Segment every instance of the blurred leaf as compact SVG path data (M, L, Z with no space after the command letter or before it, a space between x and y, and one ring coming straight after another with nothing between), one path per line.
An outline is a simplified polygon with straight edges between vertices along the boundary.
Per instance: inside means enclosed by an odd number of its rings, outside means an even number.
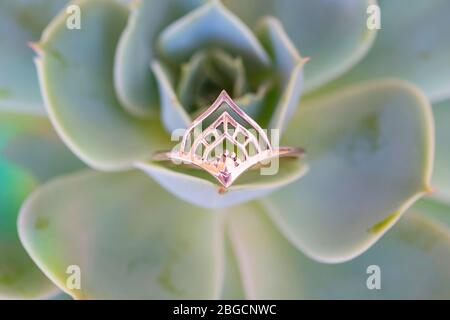
M440 201L429 197L421 199L409 210L415 213L420 214L441 223L450 229L450 202L446 202Z
M242 300L246 298L243 286L239 268L234 251L227 235L225 235L225 255L224 276L223 285L220 299L227 300Z
M365 80L393 77L408 80L419 86L433 102L450 97L450 45L447 32L450 28L450 20L447 15L450 10L450 1L443 0L416 1L412 4L406 1L379 0L381 11L381 29L373 46L365 58L348 73L324 90L331 89L339 89L349 84L355 84Z
M65 13L58 15L45 31L39 45L42 54L36 62L47 109L53 124L64 141L80 158L93 167L106 170L129 168L135 160L148 158L153 151L169 146L169 140L160 123L159 119L139 120L126 113L117 101L113 84L113 69L115 49L120 35L125 25L128 15L127 10L119 4L105 0L76 1L83 13L81 30L72 31L66 28Z
M246 94L238 98L233 99L239 107L246 112L247 115L254 119L257 119L263 115L268 102L268 97L271 87L270 83L264 83L254 92L246 93Z
M301 58L295 47L291 42L279 21L272 18L267 18L260 23L259 30L259 35L268 48L268 51L272 53L274 61L275 70L280 82L281 93L270 122L270 127L283 130L288 120L292 115L299 102L303 87L303 67L305 60Z
M192 54L200 49L206 49L211 47L223 49L235 55L242 56L248 66L257 65L260 67L269 65L269 58L266 52L252 33L243 23L217 1L212 1L191 12L168 26L160 35L158 42L158 46L162 54L171 61L179 63L188 59Z
M137 164L137 167L144 171L157 181L168 190L180 198L191 203L204 207L211 208L216 208L232 206L255 198L262 197L295 181L303 176L307 171L307 167L304 162L290 159L280 159L279 170L275 175L261 175L260 170L251 170L239 177L233 185L224 193L219 192L222 188L217 181L205 171L194 169L169 168L162 165L150 162L142 162Z
M305 92L310 91L317 88L349 70L367 53L377 32L368 30L366 26L367 15L366 10L369 5L375 3L375 0L341 0L337 1L321 0L279 0L275 1L269 0L221 0L233 12L240 17L244 22L253 27L257 24L261 17L268 15L273 16L279 20L297 49L304 55L313 58L305 67Z
M297 145L305 148L310 171L304 178L263 199L274 220L292 242L308 256L319 261L333 263L349 260L362 253L385 233L415 200L429 190L433 156L433 130L431 108L427 100L417 88L406 83L397 81L381 81L365 83L303 105L292 120L284 136L284 145Z
M218 216L207 211L178 200L141 172L133 172L109 174L88 171L54 180L37 190L23 206L19 219L19 233L26 249L36 262L61 289L77 299L212 299L219 297L222 280L222 234ZM70 289L66 287L67 274L66 270L69 265L78 265L81 271L81 289Z
M448 299L450 295L450 234L448 230L423 217L407 214L379 241L365 253L349 262L336 265L332 265L315 262L302 254L287 241L274 226L266 215L257 207L249 207L232 212L228 220L231 238L243 279L246 293L250 299ZM371 273L367 273L367 267L375 265L380 268L381 289L377 290L368 290L367 281Z
M431 196L439 198L446 199L450 204L450 99L439 103L433 104L433 111L435 123L435 156L434 169L432 181L432 185L437 191Z
M150 70L146 66L153 62L155 51L155 44L157 36L166 25L184 15L188 12L201 4L204 0L136 0L131 6L131 13L126 28L122 34L118 45L115 63L114 78L118 96L124 107L130 112L139 116L153 116L157 114L158 106L158 94L155 80Z
M191 120L184 107L180 103L174 91L172 84L166 71L159 62L154 62L151 66L158 83L160 96L161 120L168 134L171 134L174 130L187 128L191 122Z
M30 192L36 188L39 184L56 175L77 170L83 167L82 163L75 158L53 132L50 124L46 119L39 117L0 113L0 299L30 299L45 298L55 293L57 289L33 262L23 248L19 240L17 232L17 218L20 207Z
M23 0L17 1L5 0L0 2L0 106L0 111L10 111L37 114L44 114L45 112L39 88L38 80L33 62L33 52L28 46L28 42L38 40L41 33L44 28L50 21L54 15L64 7L66 0Z

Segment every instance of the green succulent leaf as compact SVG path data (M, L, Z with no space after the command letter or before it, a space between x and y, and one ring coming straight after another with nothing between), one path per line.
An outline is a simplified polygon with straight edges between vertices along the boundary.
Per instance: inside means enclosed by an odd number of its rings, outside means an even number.
M84 167L81 161L67 149L67 148L54 133L47 120L41 119L35 120L34 118L32 121L42 125L41 133L37 130L27 132L25 131L15 137L10 139L9 143L5 145L2 151L2 155L5 159L29 172L32 172L34 177L39 181L42 182L59 175L69 172L78 170Z
M247 93L241 97L234 100L239 107L247 113L251 118L256 119L264 114L264 108L267 107L267 98L270 91L270 85L267 83L260 86L257 91L253 93L254 92Z
M423 89L428 97L434 102L450 97L450 62L448 58L450 54L450 44L447 31L450 27L450 20L447 15L450 10L450 2L445 0L416 1L413 5L407 5L402 1L380 0L382 19L382 27L372 48L362 61L348 73L330 85L330 89L335 89L352 83L356 83L366 80L388 77L394 77L411 81Z
M235 255L230 241L227 235L225 235L225 241L224 245L225 249L224 260L224 274L223 285L220 298L224 300L242 300L246 298L243 286L239 268L237 260Z
M158 83L160 96L161 120L167 132L170 134L177 129L184 129L188 127L191 122L191 120L186 110L180 103L174 91L169 75L161 63L156 61L151 64L151 67Z
M280 99L276 106L269 125L272 128L283 129L295 110L298 104L302 90L303 84L303 65L305 60L301 58L295 47L291 42L284 30L282 25L278 20L271 18L266 18L260 22L259 28L259 36L268 48L268 50L273 56L276 74L279 79L279 85L281 90Z
M303 105L298 111L284 135L284 145L298 145L305 148L310 169L304 178L263 199L273 219L294 244L311 258L324 262L340 262L353 258L363 252L394 224L404 211L420 196L429 191L433 152L433 128L431 110L426 98L416 87L400 81L381 81L365 83Z
M130 167L133 161L149 157L154 150L164 148L170 145L167 136L158 119L137 119L126 113L116 98L113 81L114 54L119 37L125 25L128 15L126 8L114 2L104 0L76 1L83 13L82 28L74 31L66 28L66 16L64 12L57 16L46 29L39 45L40 56L36 60L39 77L48 112L54 126L66 144L84 161L95 168L110 170Z
M434 170L432 181L432 186L437 190L432 196L443 199L445 199L450 203L450 127L450 99L439 103L433 104L433 111L435 122L435 130L436 140Z
M1 1L0 8L0 110L38 114L45 114L39 88L38 81L32 60L33 54L32 50L28 46L28 42L38 40L41 32L55 14L64 7L66 0L25 0L21 1Z
M77 299L179 299L211 299L219 297L222 280L222 235L219 216L176 199L141 172L113 173L109 174L89 171L56 179L36 191L23 206L19 219L19 233L23 244L33 259L60 288ZM70 289L66 285L68 275L66 271L69 265L78 265L81 272L81 289Z
M268 66L270 62L269 56L251 31L240 20L217 1L212 1L207 3L166 27L160 35L158 42L158 47L163 55L172 62L181 62L185 61L194 53L200 49L206 49L212 46L231 52L244 58L247 65Z
M69 295L63 292L58 292L57 294L50 297L46 300L55 300L59 301L66 300L73 300L73 298Z
M120 39L115 60L114 78L118 96L124 107L133 114L140 116L152 116L157 114L158 106L158 95L156 82L150 70L144 67L153 61L155 56L155 45L157 37L161 31L166 25L184 15L191 10L203 3L203 0L140 0L133 2L128 23Z
M444 225L448 228L450 228L450 201L442 201L429 197L419 200L410 210L412 212L423 215L436 221Z
M198 92L201 85L205 78L204 70L204 66L207 61L207 56L205 52L198 52L191 57L186 63L182 64L180 72L180 76L177 87L176 91L179 98L181 102L189 113L193 107L195 105L196 95Z
M310 91L337 77L347 71L359 61L366 53L372 44L376 31L369 30L366 26L367 15L366 11L368 6L375 3L375 0L342 0L338 1L318 0L313 1L305 0L222 0L228 8L250 26L255 26L261 17L268 15L278 18L282 23L289 37L302 54L313 58L305 67L305 92Z
M34 264L21 245L17 235L16 226L17 215L21 204L28 194L32 190L37 186L37 182L31 175L2 160L0 162L0 177L1 181L0 200L0 217L2 222L0 226L0 299L32 298L51 295L57 290L51 283Z
M448 299L450 295L450 231L422 216L407 214L384 237L365 253L349 262L337 265L329 265L316 262L305 256L284 238L261 208L249 206L233 212L228 221L228 229L243 280L243 284L248 298L253 299L400 299ZM372 274L367 272L368 267L374 265L379 266L381 275L381 290L369 290L367 286L368 277Z
M278 174L272 175L261 175L260 170L252 170L244 174L236 180L236 182L223 193L222 188L208 173L197 169L186 169L172 168L151 162L142 162L137 164L137 167L144 171L157 181L168 190L182 199L199 206L209 208L218 208L231 206L260 197L264 196L293 182L302 177L307 171L308 167L304 162L290 159L284 159L280 161Z
M28 194L41 183L56 175L80 169L82 165L57 138L53 132L49 123L46 119L39 117L0 113L0 299L25 299L42 298L53 295L58 290L43 274L34 263L23 248L18 238L16 222L20 206Z

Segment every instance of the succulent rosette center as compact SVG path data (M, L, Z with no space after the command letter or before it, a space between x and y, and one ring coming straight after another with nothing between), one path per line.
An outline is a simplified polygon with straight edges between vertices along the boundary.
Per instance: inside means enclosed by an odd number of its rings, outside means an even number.
M168 91L174 94L188 116L194 116L212 103L223 89L229 92L241 108L263 126L280 127L292 111L299 100L302 86L302 65L304 61L300 56L284 31L279 21L274 18L265 18L258 23L256 35L252 31L219 2L211 2L173 22L162 30L156 41L159 57L152 65L162 95ZM170 84L164 82L171 78ZM285 102L279 101L284 96ZM168 128L173 127L167 123ZM279 113L285 113L282 117Z
M102 1L91 3L80 1L81 9L85 8L82 30L67 31L64 19L55 19L46 29L40 42L33 45L39 55L36 62L51 117L56 122L55 126L70 148L91 166L101 170L116 170L134 166L145 171L167 189L188 201L204 206L230 206L271 192L300 178L308 169L303 161L283 160L273 176L263 176L255 172L246 174L229 189L226 195L219 195L217 184L204 172L152 162L151 155L156 151L173 147L175 134L189 126L193 119L214 101L222 90L227 90L237 104L264 129L275 129L282 132L299 101L303 86L303 66L306 60L301 57L278 20L272 17L260 18L253 31L219 1L192 1L161 5L163 9L156 16L153 1L135 1L128 16L121 5L109 5L106 12ZM66 99L53 93L57 88L53 84L60 77L78 80L86 94L101 97L94 106L85 105L81 117L69 119L73 110ZM109 113L102 121L116 127L114 135L121 136L118 140L97 130L95 139L102 147L84 139L90 130L80 135L75 123L98 116L99 108ZM94 44L104 58L100 61L94 61L74 48L77 43L98 36L95 30L99 19L103 19L104 28L108 28L108 42ZM183 187L183 183L198 185L213 193L213 203L206 203ZM115 12L118 20L113 23L108 20L110 12ZM123 153L115 143L125 143L127 152ZM60 108L61 104L68 108L66 113ZM175 176L178 182L170 182ZM75 109L81 110L78 102ZM89 86L95 82L96 88ZM122 25L118 22L123 17Z

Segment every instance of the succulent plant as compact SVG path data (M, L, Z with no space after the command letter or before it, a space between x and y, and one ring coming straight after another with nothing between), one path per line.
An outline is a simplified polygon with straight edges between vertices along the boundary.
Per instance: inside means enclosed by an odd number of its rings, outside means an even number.
M149 299L286 298L450 298L450 130L450 45L448 38L450 2L444 0L416 1L380 0L382 28L377 31L366 27L368 6L376 4L375 0L244 0L141 0L137 1L81 0L67 4L64 0L2 1L0 7L0 298L47 298L63 291L78 299L139 298ZM305 160L281 162L277 175L245 174L224 193L219 193L217 183L193 170L155 163L150 156L156 151L172 147L172 130L186 127L224 89L262 127L280 129L283 144L305 147ZM382 290L370 290L365 286L369 265L378 265L382 273ZM67 288L68 266L80 266L81 288ZM67 28L68 4L81 10L81 28Z

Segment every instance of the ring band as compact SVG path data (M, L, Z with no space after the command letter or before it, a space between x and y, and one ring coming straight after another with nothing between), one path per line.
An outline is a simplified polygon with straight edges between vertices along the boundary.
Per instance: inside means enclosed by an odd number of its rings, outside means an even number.
M286 158L301 158L305 153L304 148L294 147L279 147L275 152L273 157ZM182 157L179 153L174 153L171 151L160 151L162 152L155 153L152 160L157 161L173 161L175 160L186 161L186 157ZM196 164L195 161L189 161L183 164L192 168L202 169L202 167ZM261 167L265 165L260 162L264 161L271 160L267 158L263 160L248 168L251 170L255 169L259 169Z

